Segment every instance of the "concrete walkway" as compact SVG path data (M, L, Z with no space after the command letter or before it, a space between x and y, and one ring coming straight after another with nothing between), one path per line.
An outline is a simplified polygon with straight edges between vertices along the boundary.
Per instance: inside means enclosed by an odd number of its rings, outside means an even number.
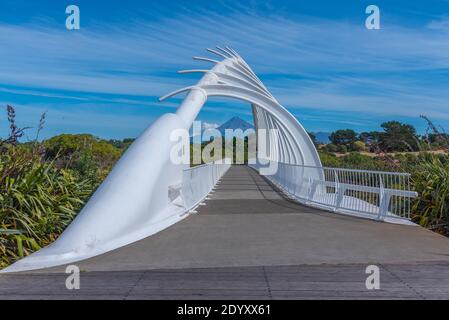
M78 264L82 272L82 289L76 292L65 290L63 267L26 274L0 276L0 298L93 298L210 298L412 298L449 298L449 240L419 227L395 225L354 218L308 208L285 199L262 177L246 166L233 166L204 206L200 207L199 214L194 215L156 235L131 245ZM381 267L381 290L373 292L365 289L365 267L371 263Z

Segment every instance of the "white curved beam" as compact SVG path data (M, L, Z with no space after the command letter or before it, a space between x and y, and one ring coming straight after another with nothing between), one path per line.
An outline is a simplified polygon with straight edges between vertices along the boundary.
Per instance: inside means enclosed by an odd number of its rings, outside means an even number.
M243 73L247 75L253 79L258 85L266 91L269 92L269 91L256 75L250 69L246 68L244 64L236 63L234 63L234 66L240 70ZM272 96L271 93L268 95Z
M162 102L172 97L182 93L185 92L189 91L196 88L200 88L197 86L188 86L190 87L185 87L181 89L176 90L163 96L158 99L161 103Z
M246 73L240 70L233 66L229 65L225 65L225 67L232 75L233 76L238 78L243 79L251 83L255 86L259 88L264 94L272 98L273 98L270 92L267 90L262 86L252 77Z
M239 68L240 67L247 73L257 81L262 88L264 88L264 90L269 91L262 82L246 63L246 62L243 61L243 64L239 64Z
M213 72L221 79L226 79L228 84L232 85L239 86L239 85L257 91L262 94L267 95L267 94L268 93L258 86L243 78L223 73L217 72Z
M169 195L170 188L183 183L183 171L189 165L173 163L169 157L176 142L171 140L171 135L178 130L188 131L207 99L213 96L220 96L242 100L252 104L256 128L271 129L276 130L277 140L268 132L270 155L273 160L293 164L321 167L321 163L317 152L308 134L294 116L281 106L240 55L234 50L227 46L207 50L225 60L221 61L202 57L195 57L193 59L213 63L212 70L195 69L178 71L181 73L205 73L198 83L172 92L159 98L160 102L186 91L187 95L175 113L167 113L150 125L128 149L83 209L56 242L9 267L6 271L24 271L70 263L89 258L118 248L147 237L172 225L187 216L178 205L174 206ZM316 172L317 179L321 179L320 172ZM182 203L184 197L180 195Z
M230 57L213 49L207 48L206 50L209 52L214 54L225 59L231 58Z
M228 46L225 46L226 49L233 53L235 57L239 60L243 60L242 58L235 50Z
M230 51L225 48L219 47L221 46L216 46L216 48L225 54L228 55L229 58L235 57L233 58L239 58L236 56Z
M260 107L277 118L286 127L286 131L289 132L294 139L293 143L297 146L298 156L303 159L303 162L298 164L317 166L321 166L320 158L313 143L305 129L299 123L294 116L290 114L287 110L278 103L270 98L249 89L232 86L220 85L205 85L201 87L206 90L208 96L214 96L231 97L254 104ZM296 134L292 132L296 130Z
M190 69L186 70L180 70L176 73L181 74L199 73L208 73L209 71L210 70L200 69Z
M210 62L215 64L219 64L220 62L220 61L204 57L194 56L193 58L194 60L203 61Z

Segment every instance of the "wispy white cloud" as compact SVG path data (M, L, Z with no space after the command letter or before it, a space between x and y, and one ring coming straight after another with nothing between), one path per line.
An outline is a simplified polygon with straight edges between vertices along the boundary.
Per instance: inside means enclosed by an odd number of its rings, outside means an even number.
M449 16L446 16L439 19L430 21L427 26L430 29L448 32L449 34Z
M203 48L217 44L227 44L237 48L273 92L280 102L293 109L308 108L410 116L416 116L423 112L437 118L449 120L447 111L449 98L449 48L447 20L429 22L427 28L402 27L398 25L383 24L383 29L376 31L365 30L363 26L347 22L306 17L288 18L280 16L262 16L255 13L233 13L230 17L211 12L188 12L186 8L183 13L155 20L135 20L131 23L118 26L97 25L74 32L44 25L12 25L0 24L0 43L4 44L0 50L0 83L27 88L29 95L43 95L50 90L69 91L60 95L77 98L77 92L90 94L89 102L108 103L139 104L151 106L155 97L175 89L196 82L194 77L173 76L177 69L195 67L198 63L190 61L190 57L201 53ZM137 96L154 99L144 104L141 99L99 97L100 94Z
M50 98L66 99L73 100L77 100L86 101L89 99L88 98L72 96L68 95L47 93L43 91L16 89L4 88L0 87L0 92L18 95L32 96Z
M119 138L134 137L139 135L142 129L149 125L154 120L149 113L142 113L136 114L136 112L122 113L112 112L110 105L97 103L91 104L76 104L69 107L71 108L57 107L53 104L37 103L28 104L14 103L17 116L17 123L19 127L30 127L27 133L30 137L34 137L34 133L39 121L40 116L45 112L48 113L41 138L50 137L63 132L72 134L79 133L91 133L104 138ZM3 115L6 114L4 106L7 104L12 104L11 101L0 101L0 136L4 135L8 132L7 123Z

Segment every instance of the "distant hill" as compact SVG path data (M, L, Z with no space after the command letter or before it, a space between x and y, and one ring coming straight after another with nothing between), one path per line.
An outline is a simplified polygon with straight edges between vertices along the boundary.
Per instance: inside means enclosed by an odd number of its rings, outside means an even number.
M331 133L325 132L317 132L313 134L316 136L316 139L319 143L328 144L330 143L329 136L330 138Z

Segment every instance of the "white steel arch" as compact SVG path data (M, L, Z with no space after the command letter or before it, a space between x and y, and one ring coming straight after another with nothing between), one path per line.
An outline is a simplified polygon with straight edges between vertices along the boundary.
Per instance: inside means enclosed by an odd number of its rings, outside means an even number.
M180 71L180 73L204 73L202 79L195 85L178 90L160 98L161 101L183 92L189 92L175 114L169 113L162 116L145 130L128 149L83 209L56 242L3 270L2 272L11 272L31 270L71 263L102 254L150 236L185 218L190 210L201 202L227 168L214 165L200 168L201 172L189 172L188 165L175 164L170 161L170 152L175 143L170 136L173 131L179 129L189 130L208 97L221 96L242 100L251 104L256 128L277 129L279 140L269 135L268 140L270 148L269 160L281 163L321 167L319 156L308 134L294 116L281 106L243 59L233 49L217 47L208 51L218 56L221 60L199 57L193 59L214 64L211 70L198 69ZM205 176L208 182L202 182L193 194L184 186L192 184L196 178ZM314 176L322 176L319 169Z
M219 47L206 50L217 55L225 60L220 61L201 57L194 57L194 59L213 63L214 67L210 70L199 69L179 71L180 74L201 72L205 74L198 84L177 90L160 98L161 102L182 92L190 92L177 112L189 125L194 120L205 102L210 97L218 96L239 99L250 103L253 108L254 120L256 128L275 129L278 133L279 139L277 144L273 143L273 137L267 137L271 152L269 160L285 163L321 167L321 162L316 149L307 132L293 115L288 112L272 95L243 59L232 49L228 47L223 48Z

